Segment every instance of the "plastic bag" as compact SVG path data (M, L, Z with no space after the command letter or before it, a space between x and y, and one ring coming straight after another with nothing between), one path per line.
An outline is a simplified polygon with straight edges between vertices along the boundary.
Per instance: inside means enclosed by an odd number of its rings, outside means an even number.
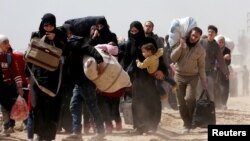
M28 118L29 111L28 106L25 100L22 96L19 95L17 98L16 102L15 103L12 107L10 115L10 118L17 121L22 121Z

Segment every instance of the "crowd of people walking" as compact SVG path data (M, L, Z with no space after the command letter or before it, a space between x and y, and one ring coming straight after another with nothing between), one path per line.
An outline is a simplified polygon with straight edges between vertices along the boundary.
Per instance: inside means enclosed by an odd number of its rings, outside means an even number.
M106 17L101 17L94 22L94 24L88 27L86 36L75 35L73 25L66 23L60 26L56 25L56 16L50 13L46 13L42 17L38 30L32 33L30 41L34 38L45 38L44 42L61 49L62 53L59 66L55 71L49 71L32 63L25 62L25 68L21 69L18 60L13 55L13 49L16 49L10 45L8 37L4 35L0 34L0 102L4 123L1 136L10 136L14 131L15 121L10 118L11 109L18 95L23 96L27 95L25 99L30 107L29 116L24 122L25 127L27 127L27 139L39 141L49 141L56 140L56 134L64 129L69 135L62 141L82 141L84 137L82 134L82 128L87 135L92 127L95 134L91 140L99 141L105 138L105 134L110 134L114 130L120 130L123 128L120 107L122 97L127 97L132 100L133 130L127 134L132 134L141 135L150 132L156 132L161 120L162 102L168 93L175 93L178 107L183 124L183 129L182 133L189 133L191 129L197 127L192 124L193 115L197 98L203 89L207 90L211 100L215 102L216 108L226 109L229 96L229 71L228 67L231 62L231 51L225 45L225 37L221 36L215 41L215 37L218 33L217 27L213 25L208 25L206 37L202 39L204 32L201 28L196 26L190 29L185 37L181 37L174 47L170 47L168 43L168 35L165 40L153 32L155 24L151 21L147 21L143 24L139 21L132 21L128 29L127 40L122 41L111 31ZM118 62L129 75L132 86L110 93L98 90L93 81L89 80L84 72L82 60L84 56L90 56L94 58L97 63L98 74L102 74L105 70L104 59L95 47L102 44L103 49L108 47L117 48L116 52L108 52L106 48L105 52L117 58ZM38 83L56 94L55 97L50 96L38 86ZM244 94L246 95L249 91L245 85ZM167 81L169 86L163 85L161 81ZM249 77L248 71L244 71L244 75ZM167 91L162 87L168 87ZM25 87L29 91L23 91Z

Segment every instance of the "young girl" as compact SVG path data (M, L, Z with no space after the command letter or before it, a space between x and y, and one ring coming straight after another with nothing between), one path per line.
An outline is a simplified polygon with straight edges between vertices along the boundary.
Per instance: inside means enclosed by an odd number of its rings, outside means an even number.
M159 48L158 51L152 43L147 43L149 44L146 44L141 47L142 53L142 54L145 58L146 59L142 62L140 62L138 58L136 61L137 67L141 69L147 68L148 73L154 75L154 72L156 72L159 65L159 56L160 58L163 54L163 48ZM176 87L176 82L171 78L167 76L162 79L166 81L174 88Z

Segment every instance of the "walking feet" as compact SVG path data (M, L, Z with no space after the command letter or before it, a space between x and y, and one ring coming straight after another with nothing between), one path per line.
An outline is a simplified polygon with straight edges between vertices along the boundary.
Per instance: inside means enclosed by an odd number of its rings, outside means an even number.
M73 134L68 136L68 137L62 139L62 141L83 141L82 136L79 132L79 134L73 133Z
M191 133L190 132L190 128L184 126L181 132L183 134Z
M91 141L103 141L105 136L105 133L98 133L89 140Z
M11 127L12 128L5 129L0 133L0 137L9 137L11 133L14 133L14 129Z

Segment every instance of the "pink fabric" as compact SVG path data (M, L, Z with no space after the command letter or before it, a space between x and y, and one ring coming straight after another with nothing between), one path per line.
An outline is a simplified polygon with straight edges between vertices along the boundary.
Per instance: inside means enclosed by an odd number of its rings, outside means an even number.
M108 53L112 55L118 55L118 47L116 46L111 45L107 44L99 44L94 47L104 50L103 51Z

